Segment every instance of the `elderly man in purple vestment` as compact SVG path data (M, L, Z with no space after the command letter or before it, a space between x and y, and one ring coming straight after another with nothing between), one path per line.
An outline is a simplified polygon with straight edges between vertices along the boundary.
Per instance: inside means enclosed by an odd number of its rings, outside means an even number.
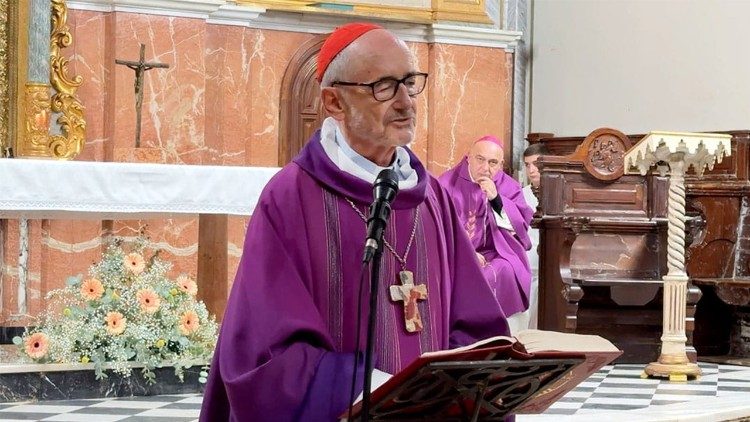
M495 136L484 136L473 144L468 154L458 165L441 176L440 181L447 189L455 204L462 223L470 238L488 284L508 319L512 333L528 327L528 318L524 313L529 307L531 272L526 252L532 247L528 232L534 210L526 204L520 184L503 172L503 150L501 142Z
M266 186L250 221L239 266L226 309L203 403L200 421L335 421L348 407L353 373L363 374L363 363L355 367L355 355L365 350L365 335L356 343L357 329L365 333L366 317L357 328L357 309L362 252L366 234L365 217L372 198L372 185L380 170L391 167L398 174L400 190L392 204L393 211L384 235L385 245L381 270L374 357L376 369L393 375L424 352L463 346L486 337L509 334L507 323L485 280L450 197L406 145L415 139L416 96L424 90L427 75L419 72L409 48L389 32L372 24L349 24L335 30L324 43L317 62L322 104L329 116L293 161L282 169ZM391 298L392 287L404 288L400 274L408 271L419 292L415 315L405 318L404 303ZM368 313L367 293L363 294L363 315Z

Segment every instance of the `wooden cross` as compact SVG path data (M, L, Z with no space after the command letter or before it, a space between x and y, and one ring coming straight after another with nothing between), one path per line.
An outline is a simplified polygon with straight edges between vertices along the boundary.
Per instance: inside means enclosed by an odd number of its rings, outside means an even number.
M140 53L139 62L116 59L116 64L120 65L124 65L135 71L135 83L134 83L136 99L136 125L135 144L136 148L140 147L141 117L142 113L143 91L143 82L145 72L154 68L168 68L170 65L163 63L149 63L145 62L145 45L140 43Z
M423 325L417 305L417 300L427 300L427 287L423 284L414 286L413 275L412 271L400 271L399 276L402 285L394 285L390 286L391 301L404 301L404 317L407 332L417 332L423 330Z

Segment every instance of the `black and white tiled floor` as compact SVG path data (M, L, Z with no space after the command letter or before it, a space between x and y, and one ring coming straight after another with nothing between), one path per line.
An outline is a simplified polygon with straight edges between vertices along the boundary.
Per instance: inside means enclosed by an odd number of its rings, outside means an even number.
M642 416L662 414L664 418L656 418L648 420L684 420L683 416L699 410L707 412L694 420L726 420L722 417L708 417L712 414L721 415L731 406L731 417L740 416L750 416L750 367L699 363L703 373L699 379L680 383L672 383L664 379L646 379L640 378L645 365L628 365L622 364L603 368L551 406L543 415L519 415L516 421L523 422L527 421L596 420L645 420ZM673 418L674 414L681 417Z
M0 404L0 422L21 421L110 422L186 422L197 421L202 400L201 395L191 394L189 395L171 395L106 399L96 399L36 402L32 403L22 403Z
M572 414L585 409L629 410L651 406L677 403L703 397L716 397L733 393L745 393L750 401L750 367L732 366L700 363L703 374L699 379L681 383L671 383L666 380L656 379L642 379L640 376L645 365L620 365L604 367L557 402L544 413L551 414Z
M750 416L750 367L700 363L704 375L700 379L683 383L671 383L665 380L640 378L644 365L619 365L605 367L562 398L542 415L518 415L517 421L599 420L607 414L606 420L647 420L638 412L647 411L650 417L659 413L680 415L696 411L690 408L695 406L705 412L711 402L720 415L723 406L733 408L733 416ZM0 404L0 422L16 421L155 422L191 422L197 420L202 397L198 395L170 395L162 396L38 402L32 403L12 403ZM648 420L678 420L666 417ZM695 420L710 420L701 416Z

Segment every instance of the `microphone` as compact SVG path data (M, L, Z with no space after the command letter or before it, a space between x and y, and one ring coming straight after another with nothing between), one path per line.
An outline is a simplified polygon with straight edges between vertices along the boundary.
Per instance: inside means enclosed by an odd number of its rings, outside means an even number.
M367 221L367 235L363 259L363 263L369 263L372 259L381 241L391 210L390 204L393 200L398 192L398 177L395 171L391 169L384 169L378 175L373 186L373 194L374 200L370 207L370 212Z

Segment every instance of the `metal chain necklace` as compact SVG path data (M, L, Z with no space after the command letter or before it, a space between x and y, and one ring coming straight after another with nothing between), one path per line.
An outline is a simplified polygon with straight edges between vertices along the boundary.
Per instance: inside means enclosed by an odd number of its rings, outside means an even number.
M393 254L400 264L403 271L406 271L406 261L415 236L418 223L419 219L419 207L417 207L415 211L414 223L411 232L403 257L401 257L391 245L383 238L383 243L389 251ZM362 219L367 224L367 219L364 213L348 198L346 198L347 201Z
M415 210L414 223L411 232L403 257L401 257L391 245L384 239L382 240L384 245L391 252L401 265L401 271L397 274L401 284L391 285L389 289L390 295L392 301L403 301L404 309L404 318L406 331L411 332L417 332L423 330L423 325L417 305L417 300L427 300L427 287L425 284L415 285L413 272L406 270L406 261L415 237L419 219L419 205ZM365 215L349 198L345 198L346 200L366 224L367 220Z

